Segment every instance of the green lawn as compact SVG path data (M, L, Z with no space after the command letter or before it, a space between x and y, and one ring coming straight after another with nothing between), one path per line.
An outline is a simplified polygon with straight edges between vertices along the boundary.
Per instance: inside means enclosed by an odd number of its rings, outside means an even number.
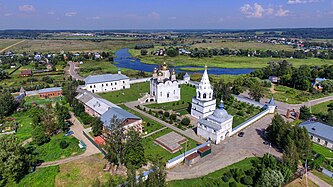
M211 186L214 181L221 181L220 185L223 186L228 186L228 183L224 183L221 179L224 173L228 172L230 169L235 168L239 168L245 170L247 170L253 168L252 165L252 161L259 159L255 157L251 157L253 158L247 158L241 161L224 168L221 169L202 177L198 178L181 180L172 181L168 182L167 186L170 187L195 187L199 185L203 186L208 185L206 186ZM231 178L229 182L229 183L234 181L235 180ZM238 186L244 186L246 185L239 184L238 182Z
M49 103L51 102L60 101L64 99L65 98L61 96L47 99L41 98L38 97L40 96L27 96L29 97L25 97L25 104L28 105L34 103L39 105L40 104Z
M41 168L37 169L36 171L25 176L25 177L17 184L13 186L22 187L50 187L55 186L55 178L56 176L59 172L59 166L49 166L51 167Z
M125 110L126 110L131 113L139 117L143 120L144 129L144 133L145 132L148 134L162 128L164 126L139 113L129 108L124 105L118 105ZM148 127L148 123L150 124Z
M307 102L307 101L323 97L327 96L327 95L319 93L317 94L312 94L308 92L299 90L285 86L280 85L276 85L275 87L275 91L277 92L273 93L273 94L269 92L269 87L265 92L265 96L268 98L274 97L275 100L282 102L286 102L286 98L288 98L288 99L287 103L292 104L299 104L303 102Z
M23 141L30 138L32 136L31 134L32 130L32 126L33 110L37 110L34 108L27 111L23 111L17 112L10 116L11 118L15 118L16 119L18 123L18 127L16 135L20 141Z
M166 103L158 104L156 103L148 105L145 106L150 108L157 109L170 110L177 111L181 111L188 110L190 106L192 101L192 96L193 98L196 94L196 88L188 85L181 85L181 100L179 101Z
M148 160L152 160L156 158L156 156L162 157L163 160L166 161L175 157L183 153L185 145L187 144L182 144L183 147L184 148L173 154L170 153L166 150L160 146L154 143L154 140L159 137L173 131L171 129L167 128L157 133L143 139L143 143L145 148L145 156ZM196 147L197 143L191 139L187 138L188 140L187 146L187 150L189 150Z
M333 178L331 178L324 174L316 170L312 170L311 173L312 173L327 183L332 186L333 186Z
M312 151L313 149L313 151L322 155L326 158L333 159L333 152L329 149L320 145L313 143Z
M316 114L321 113L327 114L328 112L329 107L327 106L332 103L333 103L333 101L327 101L329 102L319 103L321 104L314 105L311 107L312 113Z
M99 93L100 96L109 101L116 104L120 103L124 103L132 101L135 101L143 96L144 96L145 93L149 92L149 82L146 82L142 83L132 84L130 88L117 91L103 93Z
M37 154L37 158L46 162L50 161L54 161L57 160L76 155L82 154L84 152L83 150L79 148L78 143L79 145L79 140L72 136L64 136L64 132L59 134L51 137L51 141L47 143L40 146L35 146L35 153ZM59 144L61 140L65 140L69 145L66 149L61 149Z
M210 67L233 68L259 68L266 67L268 62L272 61L276 61L287 60L292 63L295 67L299 67L301 65L305 65L305 64L310 66L315 65L333 64L333 60L325 60L317 58L297 59L290 59L274 58L266 57L268 58L251 57L229 56L214 56L210 58L209 57L199 58L192 58L185 55L173 57L165 56L154 56L149 53L153 50L148 50L148 55L143 56L139 54L141 50L130 49L129 52L135 57L141 59L142 62L149 64L162 64L164 61L174 66L203 66L206 64Z

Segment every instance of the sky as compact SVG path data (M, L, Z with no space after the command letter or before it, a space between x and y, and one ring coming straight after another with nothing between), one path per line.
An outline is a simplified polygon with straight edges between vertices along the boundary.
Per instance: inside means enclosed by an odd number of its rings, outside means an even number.
M99 30L126 29L261 29L266 28L329 27L333 27L333 0L257 0L253 1L237 0L0 0L0 29L95 29Z

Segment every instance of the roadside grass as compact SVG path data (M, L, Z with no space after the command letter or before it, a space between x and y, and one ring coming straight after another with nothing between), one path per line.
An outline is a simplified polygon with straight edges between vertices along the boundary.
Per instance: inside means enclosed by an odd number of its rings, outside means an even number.
M292 63L294 67L298 67L301 65L310 65L308 66L316 65L318 66L326 64L333 64L333 60L327 60L316 58L297 59L273 58L269 57L265 58L253 57L231 56L218 56L198 58L193 58L186 55L182 55L174 57L164 56L156 56L150 54L151 50L148 50L148 54L143 56L138 54L138 50L130 49L129 52L135 57L140 59L143 63L152 64L161 64L166 61L169 65L176 66L201 66L208 65L208 67L233 68L249 68L254 69L259 68L266 67L268 62L275 61L279 61L286 60L291 63Z
M317 153L322 155L326 158L331 159L333 159L333 152L329 149L320 145L313 143L312 150Z
M40 168L36 169L36 171L27 175L21 180L20 180L18 184L17 184L13 186L22 187L46 187L55 186L55 179L56 175L58 175L60 171L59 170L59 166L49 166L51 167Z
M320 187L312 181L308 179L308 180L306 183L306 177L302 177L304 178L298 178L286 185L285 187L303 187L307 185L305 184L308 184L308 187Z
M270 93L269 89L268 87L265 91L265 95L267 99L268 98L274 97L274 99L278 101L287 103L292 104L299 104L303 102L306 102L313 99L317 99L322 97L329 96L321 93L315 94L309 93L311 92L303 91L299 90L285 86L280 85L276 85L275 88L276 93ZM285 100L288 98L288 101Z
M157 158L157 157L162 159L163 161L167 161L179 155L184 153L184 149L185 149L186 143L185 143L181 145L183 148L177 152L172 154L160 146L154 143L154 141L155 139L164 135L168 133L172 132L172 130L168 128L157 133L143 139L143 142L145 150L145 158L146 158L151 161ZM193 140L186 137L188 141L187 144L187 148L186 150L189 150L196 147L197 145L197 143Z
M326 114L328 113L328 109L329 109L328 105L333 103L333 101L329 101L315 105L311 106L312 113L317 114L322 113Z
M64 132L59 134L51 137L51 141L40 146L34 145L33 145L35 149L34 152L39 160L43 160L44 162L53 161L81 154L85 151L81 149L80 149L78 145L79 144L79 140L72 136L64 136ZM61 150L60 143L63 139L64 140L70 145L66 148Z
M227 167L221 169L202 177L198 178L190 179L178 180L167 182L167 186L170 187L185 187L183 186L190 187L195 187L199 185L203 186L207 185L208 186L214 181L221 181L220 185L224 186L228 186L228 183L235 181L233 178L230 178L229 182L226 183L222 181L221 177L222 177L224 173L228 172L229 170L233 168L237 168L245 170L253 169L252 162L259 159L256 157L250 157L252 158L247 158L239 162L233 164ZM244 185L239 183L236 185L241 186L246 186Z
M101 93L97 94L99 95L105 99L111 102L116 104L129 102L132 101L137 101L137 99L141 98L145 93L149 92L149 82L145 82L143 83L131 84L131 86L129 89L125 89L117 91Z
M181 85L181 99L180 101L164 103L159 104L157 103L146 105L145 106L149 108L156 109L160 109L168 111L169 110L178 111L180 110L189 112L188 110L191 105L192 99L196 94L196 88L189 85Z
M124 108L122 109L126 110L131 113L139 117L143 120L144 130L144 132L148 134L164 127L164 126L139 113L129 108L124 105L119 105L119 107ZM150 125L147 124L149 123Z
M330 185L333 186L333 178L331 178L328 176L324 174L323 173L316 170L312 170L311 173L313 173L313 174L321 179Z

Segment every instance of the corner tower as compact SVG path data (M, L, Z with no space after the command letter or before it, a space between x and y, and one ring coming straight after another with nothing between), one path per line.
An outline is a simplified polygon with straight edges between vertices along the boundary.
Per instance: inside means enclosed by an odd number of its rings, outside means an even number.
M205 66L204 74L203 75L201 80L199 84L196 88L196 97L193 97L192 100L191 115L199 119L207 117L207 116L212 114L215 110L216 106L216 100L213 96L213 89L210 83L209 78L207 71L207 66Z

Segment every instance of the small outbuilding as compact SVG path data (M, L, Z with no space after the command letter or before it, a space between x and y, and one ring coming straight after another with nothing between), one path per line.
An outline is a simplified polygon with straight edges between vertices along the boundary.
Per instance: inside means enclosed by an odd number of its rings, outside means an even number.
M22 72L21 70L20 76L23 77L32 76L32 70L23 70Z
M195 163L198 162L199 158L200 160L200 155L196 152L193 153L189 155L190 156L185 157L185 165L186 163L189 167L190 166Z
M210 154L211 152L211 147L209 146L205 146L199 149L197 150L199 151L197 151L201 158L206 156Z

